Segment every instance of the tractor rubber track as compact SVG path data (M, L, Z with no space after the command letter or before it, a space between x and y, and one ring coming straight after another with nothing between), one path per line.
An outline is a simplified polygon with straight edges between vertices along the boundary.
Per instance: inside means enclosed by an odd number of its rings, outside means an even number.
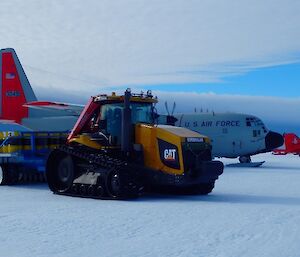
M69 146L61 146L57 149L65 153L82 161L84 161L90 165L94 165L102 169L106 170L106 174L111 171L120 172L121 175L126 185L123 189L122 194L117 196L110 196L107 191L107 187L105 183L94 185L95 187L93 190L89 191L90 187L88 185L84 184L73 183L71 187L67 191L63 192L56 191L55 194L71 196L74 197L89 198L105 200L123 200L137 198L140 194L143 189L142 183L139 182L142 181L138 178L141 176L135 165L134 166L127 162L110 156L104 153L95 153L84 151L81 149L75 149ZM97 193L97 187L102 186L103 192L102 194Z

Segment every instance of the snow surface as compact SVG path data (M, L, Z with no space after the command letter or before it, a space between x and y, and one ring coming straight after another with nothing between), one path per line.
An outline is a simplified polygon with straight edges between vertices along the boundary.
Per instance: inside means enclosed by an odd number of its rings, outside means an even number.
M261 168L226 168L224 173L219 179L213 192L207 196L194 196L148 195L132 201L106 201L76 198L55 195L50 192L46 185L34 185L4 186L0 188L0 256L7 257L62 256L67 257L88 256L201 256L205 257L262 256L300 256L300 158L296 156L274 156L270 154L264 154L253 157L254 161L267 160ZM227 164L234 160L221 159Z

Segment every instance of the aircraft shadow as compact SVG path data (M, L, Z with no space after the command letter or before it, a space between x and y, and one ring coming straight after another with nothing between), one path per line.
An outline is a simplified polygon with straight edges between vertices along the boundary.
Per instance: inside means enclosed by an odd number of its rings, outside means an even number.
M264 173L269 173L282 171L283 172L289 172L289 171L293 172L298 171L300 172L300 168L298 167L286 167L282 166L278 167L274 166L263 166L265 167L247 168L235 168L229 169L225 167L224 172L225 173Z
M292 171L296 170L300 172L300 168L298 167L293 167L285 166L287 167L282 166L278 167L274 166L268 166L261 168L263 169L270 170L268 169L277 170L285 170L289 171L290 170L294 170Z

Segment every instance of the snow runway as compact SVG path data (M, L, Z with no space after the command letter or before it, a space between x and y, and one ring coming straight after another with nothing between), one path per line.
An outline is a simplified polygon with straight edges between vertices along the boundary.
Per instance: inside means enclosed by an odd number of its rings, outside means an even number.
M261 168L225 168L225 172L219 179L213 192L207 196L189 196L147 195L135 201L106 201L76 198L54 195L49 191L46 185L6 186L0 187L0 256L6 257L61 256L65 257L90 256L199 256L207 257L214 256L220 257L245 256L300 256L300 158L296 156L273 156L269 154L262 154L253 158L254 161L267 161ZM224 163L233 162L223 158Z

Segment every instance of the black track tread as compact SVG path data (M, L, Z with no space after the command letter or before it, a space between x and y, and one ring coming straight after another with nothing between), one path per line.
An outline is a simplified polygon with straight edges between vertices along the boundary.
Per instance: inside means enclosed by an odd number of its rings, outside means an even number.
M134 178L130 171L136 169L130 169L130 164L123 160L118 159L110 156L104 153L93 153L86 151L82 151L82 149L73 147L71 146L63 145L57 148L58 150L77 158L86 161L90 164L94 164L108 170L112 170L113 169L118 171L122 170L122 173L130 180ZM130 191L129 187L122 197L98 196L84 195L75 193L70 189L65 192L54 192L55 194L71 196L75 197L88 198L107 200L125 200L130 198L134 198L138 197L138 194Z
M203 183L205 184L201 184L197 186L197 193L201 195L206 195L212 192L215 183Z

